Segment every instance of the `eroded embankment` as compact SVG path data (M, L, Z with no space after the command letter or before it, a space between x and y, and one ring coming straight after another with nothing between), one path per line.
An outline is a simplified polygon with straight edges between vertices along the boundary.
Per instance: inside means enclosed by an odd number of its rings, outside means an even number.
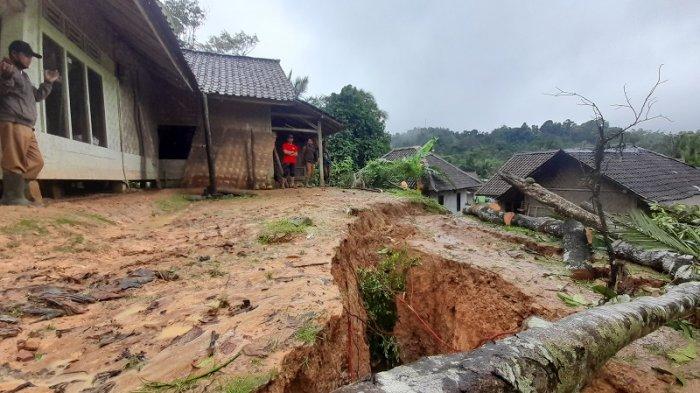
M468 261L450 261L424 250L411 249L405 242L417 229L402 218L409 215L424 214L418 206L381 204L358 214L357 219L349 225L347 236L338 247L333 260L332 273L342 295L343 311L341 315L332 317L313 346L298 348L286 357L277 378L264 389L269 392L327 392L350 382L367 377L372 371L367 335L367 315L358 286L357 269L375 266L383 257L378 251L383 248L402 249L420 261L418 265L411 268L406 275L406 292L396 303L398 317L392 333L399 345L401 362L410 362L427 355L472 349L487 341L517 332L526 318L533 314L549 316L548 312L513 285L494 273L469 265Z

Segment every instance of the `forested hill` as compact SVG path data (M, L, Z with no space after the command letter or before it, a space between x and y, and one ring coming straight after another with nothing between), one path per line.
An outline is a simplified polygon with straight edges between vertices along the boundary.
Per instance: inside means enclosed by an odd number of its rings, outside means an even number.
M579 125L569 120L560 123L549 120L540 126L523 124L519 127L509 127L503 126L490 132L483 132L476 130L457 132L444 128L415 128L406 132L392 135L391 146L397 147L421 145L433 137L437 137L436 152L464 170L477 172L481 177L488 177L515 153L520 152L565 148L592 147L596 140L595 122L591 121ZM624 141L626 146L636 146L645 148L683 160L691 165L700 166L700 131L671 134L641 130L627 132Z

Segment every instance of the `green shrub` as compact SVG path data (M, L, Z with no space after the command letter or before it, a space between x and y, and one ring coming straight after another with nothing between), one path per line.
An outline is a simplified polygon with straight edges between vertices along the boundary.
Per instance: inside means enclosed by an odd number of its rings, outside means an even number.
M258 237L258 241L263 244L281 243L289 241L297 234L304 233L308 227L312 225L311 221L307 218L297 218L293 219L283 219L267 222Z
M435 169L429 166L425 158L432 150L437 140L438 139L434 138L427 142L421 147L413 155L396 160L390 161L381 158L369 161L356 175L358 181L366 187L385 189L400 188L401 181L405 181L410 184L420 184L424 178L431 175L445 177Z
M332 164L331 168L330 181L330 185L336 187L344 188L348 188L352 187L355 177L354 173L355 171L355 167L353 162L351 158L346 158L343 160Z
M254 392L274 378L274 372L268 372L270 373L248 375L235 377L228 381L221 390L226 393L250 393Z
M371 357L385 367L393 367L400 364L400 356L398 344L392 334L398 315L395 300L395 296L405 291L407 273L409 269L419 264L419 259L410 257L405 250L398 251L394 250L382 250L384 257L376 267L360 268L357 272L359 289L368 318L368 327L367 332Z
M308 320L295 332L295 338L300 341L304 342L306 344L314 344L316 340L318 334L322 329L314 323L313 320Z
M444 214L449 212L449 210L443 206L436 200L432 198L425 196L419 191L415 190L392 189L388 191L393 195L399 197L408 199L410 202L421 205L427 212L433 213Z

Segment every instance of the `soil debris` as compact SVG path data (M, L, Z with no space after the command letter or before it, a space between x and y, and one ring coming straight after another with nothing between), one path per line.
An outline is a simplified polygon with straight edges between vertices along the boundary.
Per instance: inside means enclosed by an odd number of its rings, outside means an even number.
M264 380L260 392L326 392L371 374L366 327L367 315L358 292L357 269L373 266L382 258L381 249L404 249L422 261L407 274L405 291L397 306L398 319L392 332L404 361L447 350L441 341L456 349L470 349L485 340L520 331L530 315L551 321L572 312L549 288L563 288L593 304L601 298L587 283L573 282L561 260L559 247L525 236L500 232L494 228L450 216L426 214L420 206L405 204L390 194L330 189L319 190L260 191L256 198L204 200L167 211L155 208L159 201L180 198L178 191L168 190L60 201L30 214L48 233L41 235L29 233L17 238L0 238L0 243L13 242L12 252L4 252L0 270L0 289L4 302L0 311L0 392L30 383L36 391L77 392L127 392L145 388L170 388L184 382L196 393L235 381ZM699 359L674 367L663 353L658 357L636 342L622 356L653 359L652 365L623 362L613 370L627 379L643 374L658 375L649 365L674 371L692 386ZM65 237L53 224L55 217L70 216L79 211L100 215L111 222L70 228L73 235L81 235L99 254L77 250L57 253L54 248L63 245ZM258 238L268 223L307 217L314 224L283 238L282 242L264 243ZM26 218L27 211L2 208L4 219L15 223ZM674 349L686 345L677 331L665 328L664 342L674 339ZM38 339L37 350L19 349L18 341ZM632 393L643 392L630 383ZM613 382L598 382L607 389ZM590 390L599 393L618 390Z

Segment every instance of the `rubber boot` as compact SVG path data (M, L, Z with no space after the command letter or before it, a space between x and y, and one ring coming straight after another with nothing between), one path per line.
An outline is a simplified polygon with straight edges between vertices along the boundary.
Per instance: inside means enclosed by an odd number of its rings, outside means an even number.
M43 205L43 199L38 181L36 180L26 180L26 198L34 205Z
M0 204L5 205L29 205L29 201L25 198L25 192L26 184L23 175L8 171L3 171L3 193L1 201L0 199Z

